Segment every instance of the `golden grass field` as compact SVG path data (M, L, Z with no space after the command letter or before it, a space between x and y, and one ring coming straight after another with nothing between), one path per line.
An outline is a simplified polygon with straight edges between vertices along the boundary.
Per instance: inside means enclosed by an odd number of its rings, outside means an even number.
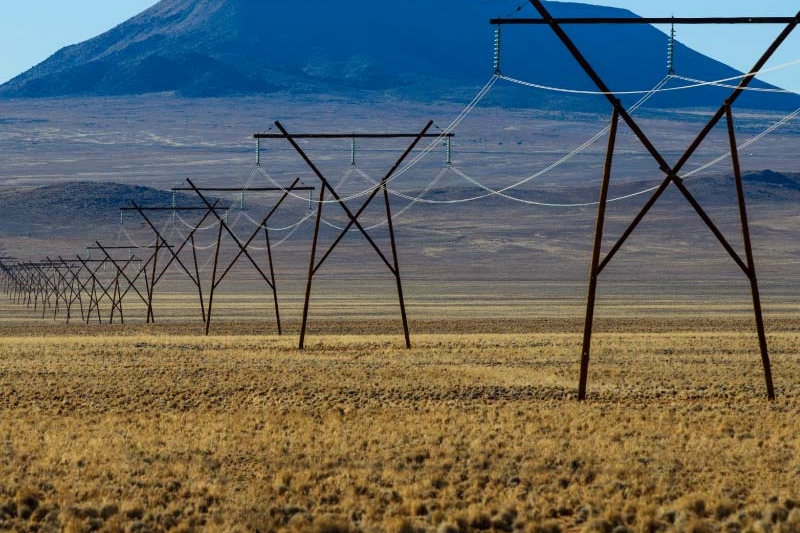
M622 531L800 531L800 323L788 319L768 320L777 402L767 402L755 335L748 318L599 321L586 404L575 401L580 347L580 322L556 320L413 322L413 349L405 350L392 322L319 323L304 352L296 349L296 335L258 336L259 326L221 325L217 336L201 337L198 325L48 328L49 321L4 325L0 345L0 531L310 531L315 532Z
M311 238L311 221L294 233L274 231L275 267L286 336L276 337L272 293L243 260L215 294L211 337L204 337L198 296L186 276L174 268L154 291L156 326L145 326L143 304L132 292L125 298L125 325L82 325L76 304L69 326L64 311L13 305L0 296L0 531L412 533L591 531L609 533L657 531L800 533L800 347L797 155L798 125L790 123L741 156L777 397L767 402L747 280L677 190L668 189L602 276L587 402L576 402L587 276L596 214L595 207L541 209L495 197L459 205L414 205L391 198L414 348L403 350L394 280L360 236L345 239L314 279L307 351L296 350ZM120 217L118 203L176 201L167 191L191 178L201 186L251 184L255 154L250 132L262 131L270 116L281 116L297 131L335 123L350 131L385 130L389 123L416 128L430 117L445 125L464 108L461 103L360 102L300 96L288 98L158 99L3 100L0 249L24 259L87 256L86 245L146 244L154 237L135 215ZM540 111L479 106L457 129L454 167L523 201L579 204L597 200L605 144L602 140L552 174L529 178L608 125L608 114ZM741 242L737 199L728 162L686 184L737 251ZM629 128L619 129L610 195L617 197L660 184L659 168ZM650 111L636 119L667 158L684 153L709 114L703 109ZM403 194L445 201L486 193L450 171L428 191L445 160L442 151L392 185ZM349 173L351 146L343 143L305 148L355 212L369 183ZM264 146L264 167L278 183L318 184L294 150L284 145ZM251 193L219 198L241 205L231 223L242 238L254 230L242 212L261 221L278 197ZM603 244L607 251L647 200L643 196L608 204ZM365 144L357 153L360 169L381 178L394 160L395 146ZM724 128L717 128L686 166L695 169L730 149ZM752 138L781 117L740 111L735 114L739 141ZM217 234L212 226L197 238L207 300ZM289 199L271 222L286 227L310 213L306 198ZM188 227L166 214L155 221L172 245L183 243ZM359 219L368 226L385 220L379 199ZM325 220L343 226L347 217L335 204L325 208ZM323 225L318 259L340 232ZM388 229L380 226L369 233L388 255ZM220 265L229 264L239 249L225 237ZM97 273L107 287L117 272L104 268ZM258 175L252 185L271 185Z

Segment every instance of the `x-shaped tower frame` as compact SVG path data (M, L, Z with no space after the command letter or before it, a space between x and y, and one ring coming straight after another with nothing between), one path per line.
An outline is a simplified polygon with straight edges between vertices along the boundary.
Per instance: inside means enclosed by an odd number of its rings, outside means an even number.
M656 19L646 18L580 18L558 19L552 16L540 0L528 0L542 18L536 19L492 19L490 24L543 24L549 26L596 86L607 98L613 109L602 181L590 271L579 383L578 400L585 400L589 363L596 292L599 276L646 215L670 185L675 185L746 276L750 284L768 398L772 400L775 396L751 241L735 133L732 106L778 49L800 23L800 12L793 17L683 18ZM687 24L785 24L786 26L707 123L675 164L671 166L599 75L561 26L565 24L647 24L668 22ZM722 119L726 119L738 200L745 259L741 258L686 186L680 175L684 166ZM650 154L666 177L606 255L601 258L603 230L617 129L620 119L626 124Z

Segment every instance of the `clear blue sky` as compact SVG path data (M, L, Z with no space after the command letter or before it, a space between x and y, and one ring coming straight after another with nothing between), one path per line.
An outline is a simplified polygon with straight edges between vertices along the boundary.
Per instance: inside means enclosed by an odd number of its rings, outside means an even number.
M155 0L0 0L0 75L0 84L44 60L62 47L81 42L110 29L155 4Z
M154 0L29 0L0 0L0 84L43 60L63 46L80 42L111 28L154 4ZM774 26L752 27L731 27L686 26L678 28L678 39L693 48L742 70L750 67L779 32L780 28ZM737 15L760 16L792 16L800 9L799 0L767 0L760 2L737 0L585 0L591 3L627 8L643 16L733 16ZM800 92L800 64L763 77L768 81ZM800 59L800 29L798 29L769 65L776 65ZM519 0L508 0L512 10Z
M692 48L743 71L748 71L783 29L781 26L767 25L678 26L677 39ZM645 17L679 16L684 17L715 16L795 16L800 10L800 3L796 0L764 0L759 2L735 0L584 0L589 3L625 8ZM766 67L781 65L800 59L800 28L797 28L774 56ZM764 75L763 80L800 93L800 64Z

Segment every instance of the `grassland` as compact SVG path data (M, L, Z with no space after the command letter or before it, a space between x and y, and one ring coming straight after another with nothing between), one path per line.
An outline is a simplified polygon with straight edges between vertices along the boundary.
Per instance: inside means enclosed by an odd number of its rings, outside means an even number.
M295 350L311 231L304 227L275 254L286 337L276 337L271 295L244 265L216 294L212 337L203 337L198 302L183 276L174 274L155 291L157 326L145 326L142 303L128 297L124 325L102 326L37 320L41 311L0 304L0 531L268 531L324 532L591 531L800 531L799 320L796 190L782 191L756 180L746 182L778 400L767 402L746 281L676 191L668 191L608 270L602 284L587 403L575 401L586 280L595 208L545 210L497 200L448 207L417 205L398 221L399 244L415 347L401 350L394 282L362 240L345 241L315 281L307 351ZM105 102L66 106L60 101L3 104L10 120L0 142L9 162L0 183L9 187L87 179L167 187L183 185L186 177L208 184L243 184L254 166L251 132L264 130L266 117L285 117L295 128L312 130L350 115L352 131L414 127L433 115L442 124L462 108L422 106L399 116L395 104L377 109L316 102L239 101L158 103L122 100L124 117ZM498 188L549 165L607 123L606 115L571 122L484 108L460 127L455 164ZM10 202L1 228L6 249L21 257L72 256L97 238L104 243L150 242L149 229L117 224L118 212L70 214L54 222ZM594 201L604 145L519 193L523 199L566 203ZM629 134L621 133L612 194L658 184L649 155ZM737 245L739 226L731 184L724 177L688 183L725 234ZM796 129L777 135L742 160L746 170L796 171ZM644 122L660 149L677 157L698 132L697 119L669 120L654 116ZM294 152L275 146L264 157L279 183L307 170ZM610 205L606 247L625 229L644 198ZM342 176L351 150L344 144L317 153L327 176ZM439 159L404 177L399 189L416 195L442 167ZM447 174L431 195L474 195L462 180ZM387 170L384 152L359 151L359 163L374 176ZM718 156L728 140L720 136L696 164ZM771 121L757 116L741 133L754 135ZM199 258L208 284L211 250ZM48 158L30 146L46 142ZM227 243L221 257L229 260L234 248ZM322 228L327 243L338 234Z
M204 338L182 325L40 329L36 323L7 325L0 340L0 529L27 531L439 531L800 531L800 466L798 324L788 319L768 321L778 401L766 401L756 341L744 319L659 320L603 322L596 337L588 403L574 401L581 339L573 323L560 321L436 322L416 325L413 350L403 350L401 337L363 334L386 330L384 323L320 324L304 352L294 349L296 338L242 334L233 325L221 335ZM353 334L326 334L344 328Z

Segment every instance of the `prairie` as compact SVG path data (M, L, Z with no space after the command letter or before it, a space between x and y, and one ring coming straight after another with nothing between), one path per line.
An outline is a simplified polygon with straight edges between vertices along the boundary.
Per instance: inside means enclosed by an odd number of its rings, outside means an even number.
M124 325L89 325L37 319L42 310L0 304L0 531L297 531L326 532L587 531L800 531L800 433L798 425L800 330L797 263L797 175L776 185L765 170L795 173L797 126L792 124L744 156L750 216L778 400L767 402L745 279L674 189L654 209L601 281L587 403L576 402L583 308L595 207L546 208L493 198L460 206L395 204L396 210L414 207L398 219L399 247L414 347L402 350L395 287L379 259L357 238L345 243L315 281L306 351L295 349L311 237L309 223L276 251L279 295L287 336L275 336L271 295L244 264L217 293L211 337L203 337L198 300L188 282L173 271L155 293L156 326L143 324L143 305L129 294ZM417 129L429 116L445 127L461 106L419 106L399 112L394 102L371 106L311 99L164 100L130 98L99 101L2 102L6 120L0 144L10 163L1 174L4 252L27 259L75 255L93 243L149 243L149 229L103 205L90 181L169 187L183 185L187 177L204 184L242 185L253 174L254 148L250 135L279 118L296 130L372 131ZM487 107L477 110L457 132L454 166L499 189L550 165L607 124L607 115L560 116ZM603 152L602 142L553 173L514 191L519 200L576 204L596 200ZM723 165L689 185L738 251L739 221L728 168ZM621 133L612 194L620 197L661 180L647 153L629 133ZM701 127L699 115L652 112L642 120L668 158L679 157ZM279 183L308 170L285 145L264 147L264 166ZM644 195L610 205L604 245L607 250L646 200ZM444 152L396 184L400 192L416 196L444 166ZM340 178L349 166L350 147L345 144L313 149L327 175ZM482 193L449 171L429 196L443 201ZM380 177L397 146L359 147L359 166ZM79 183L75 198L49 197L43 208L29 188L57 181ZM779 117L756 115L738 122L743 139L759 133ZM726 139L717 133L692 162L694 168L726 151ZM307 202L295 198L285 224L309 214ZM206 283L213 254L208 248L199 258ZM264 208L248 197L249 214L260 219ZM333 225L343 221L341 211L325 208ZM221 255L227 262L236 250L227 241ZM339 234L323 227L325 243ZM364 190L357 179L344 192ZM385 246L385 230L372 233Z
M45 328L42 322L6 324L0 342L0 414L4 439L0 452L0 528L23 531L405 531L797 531L800 526L800 468L798 322L788 318L767 320L778 400L766 401L756 338L747 319L710 317L695 320L677 316L669 319L600 321L595 337L587 403L575 401L580 345L579 323L566 320L467 320L416 322L411 351L381 321L321 322L303 352L295 349L295 335L269 336L226 322L217 336L201 337L185 324Z

